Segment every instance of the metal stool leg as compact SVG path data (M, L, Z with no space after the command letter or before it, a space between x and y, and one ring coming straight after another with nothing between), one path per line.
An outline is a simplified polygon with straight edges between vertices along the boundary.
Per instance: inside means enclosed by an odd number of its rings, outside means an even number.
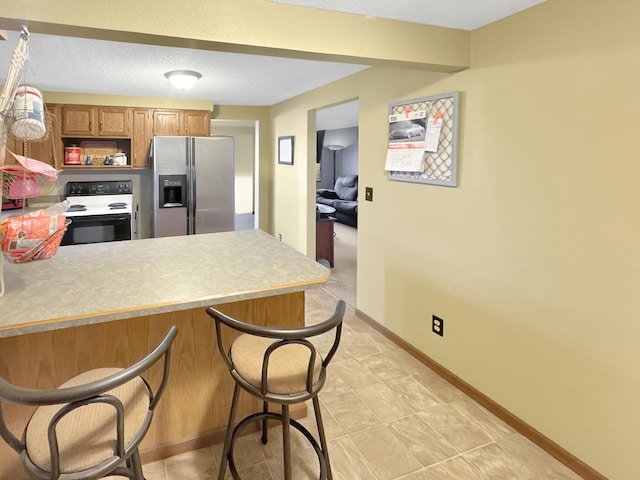
M282 405L282 413L267 412L266 417L269 419L278 421L282 423L283 433L283 438L284 476L286 480L292 480L292 467L290 439L290 426L299 431L308 441L318 458L320 471L319 480L328 480L327 473L327 461L325 453L312 434L300 423L290 418L289 405ZM233 428L227 458L229 469L234 480L241 480L240 476L236 468L234 458L234 447L236 438L245 426L253 422L262 422L265 417L265 413L255 413L244 418Z
M265 416L262 423L262 436L261 440L264 445L266 445L268 441L268 420L266 415L268 412L268 402L264 401L263 404L263 414L265 414Z
M283 440L284 468L284 474L285 480L291 480L291 462L290 439L290 425L289 406L286 404L282 404L282 418Z
M224 480L232 436L234 425L236 412L240 391L240 386L236 383L234 388L234 392L231 406L223 451L220 464L218 480Z
M136 449L134 453L131 455L130 460L131 464L131 468L134 474L134 480L145 480L142 469L141 462L138 449Z
M332 472L330 464L327 442L326 440L320 406L318 397L317 395L312 398L313 403L317 426L322 452L326 462L327 474L327 480L332 480Z

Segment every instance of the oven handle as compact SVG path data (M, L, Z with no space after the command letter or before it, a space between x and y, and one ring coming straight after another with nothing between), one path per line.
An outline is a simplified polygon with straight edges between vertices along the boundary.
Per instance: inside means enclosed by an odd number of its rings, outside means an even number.
M73 222L78 223L82 221L88 221L105 220L110 222L117 221L126 221L130 220L131 216L130 214L125 214L127 215L117 217L111 214L105 215L91 215L79 216L67 217Z

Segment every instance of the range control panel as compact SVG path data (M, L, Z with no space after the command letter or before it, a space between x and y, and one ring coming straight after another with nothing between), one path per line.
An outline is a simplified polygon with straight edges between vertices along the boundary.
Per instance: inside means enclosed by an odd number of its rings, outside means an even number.
M86 196L109 195L113 195L132 194L132 180L122 180L120 181L105 181L95 182L91 181L85 182L68 182L66 185L66 196Z

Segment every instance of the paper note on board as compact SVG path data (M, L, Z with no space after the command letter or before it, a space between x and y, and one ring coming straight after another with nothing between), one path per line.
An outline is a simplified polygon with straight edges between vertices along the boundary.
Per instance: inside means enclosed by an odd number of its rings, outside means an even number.
M407 148L389 148L387 154L385 168L386 171L416 172L423 171L423 162L424 154L421 149Z
M424 151L429 152L437 152L438 149L440 136L442 128L443 120L441 116L434 118L428 118L426 125L426 130L424 146Z

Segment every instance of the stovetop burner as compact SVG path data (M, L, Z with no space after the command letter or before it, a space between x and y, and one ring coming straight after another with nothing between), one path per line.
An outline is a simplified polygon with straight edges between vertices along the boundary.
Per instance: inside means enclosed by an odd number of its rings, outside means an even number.
M67 212L71 212L86 211L87 209L85 205L79 204L73 204L68 207Z

